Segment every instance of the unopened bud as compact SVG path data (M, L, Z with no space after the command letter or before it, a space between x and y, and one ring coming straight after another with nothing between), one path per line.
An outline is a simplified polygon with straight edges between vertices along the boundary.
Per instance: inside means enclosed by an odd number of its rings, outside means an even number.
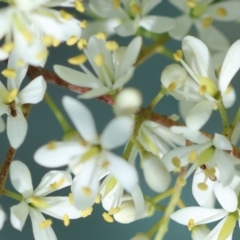
M133 201L131 200L126 200L128 201L123 201L119 207L120 207L120 211L115 214L114 215L114 219L119 222L125 224L132 222L135 220L135 206Z

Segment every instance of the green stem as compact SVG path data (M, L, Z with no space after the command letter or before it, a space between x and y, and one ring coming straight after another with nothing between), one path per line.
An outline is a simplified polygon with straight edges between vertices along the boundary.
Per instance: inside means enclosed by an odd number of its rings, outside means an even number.
M149 108L153 109L160 100L164 97L167 92L168 91L164 88L161 89L161 90L157 95L152 101L149 106Z
M218 107L218 108L221 118L223 126L223 135L224 135L228 137L230 127L229 129L229 123L227 115L226 109L223 103L222 98L217 105Z
M23 199L22 195L19 194L8 190L7 189L3 189L2 194L3 195L5 195L18 201L22 201Z
M127 160L128 160L131 153L132 149L134 145L132 141L129 141L123 153L122 157Z
M156 203L168 197L173 194L174 188L171 188L165 192L158 195L152 198L152 202L155 203Z
M175 62L176 61L173 56L174 53L168 49L164 46L160 47L159 46L158 52L163 55L172 60Z
M45 94L44 98L48 105L51 109L61 126L64 132L65 133L66 133L72 130L72 129L63 115L56 105L53 101L48 93L45 93Z
M234 130L237 124L240 120L240 107L239 107L237 112L233 120L231 125L230 126L229 135L229 139L231 137Z

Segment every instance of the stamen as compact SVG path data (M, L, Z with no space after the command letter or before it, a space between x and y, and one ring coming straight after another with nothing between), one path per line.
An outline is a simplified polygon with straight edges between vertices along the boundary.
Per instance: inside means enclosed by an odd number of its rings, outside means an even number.
M108 213L109 215L113 215L119 212L121 209L120 207L115 207L117 208L113 208L108 211Z
M89 207L85 209L81 212L81 216L84 218L90 215L91 215L92 211L93 211L93 207Z
M189 231L191 231L195 224L194 221L194 219L190 218L192 219L189 219L188 223L188 227Z
M121 4L121 0L113 0L113 6L115 10L116 8L116 10L120 8Z
M63 219L64 226L67 226L65 227L69 226L70 222L69 216L66 214L64 214Z
M61 42L57 39L54 38L53 41L52 45L54 46L52 47L58 47L59 46Z
M14 43L12 42L6 42L8 43L4 43L2 46L3 51L10 53L13 49L14 47Z
M177 82L173 82L168 86L167 90L170 92L172 92L176 89L177 85Z
M95 203L98 204L101 202L101 197L99 193L95 198Z
M98 39L106 40L107 38L107 34L104 32L99 32L99 34L98 32L96 36L97 38Z
M177 157L173 157L172 160L172 164L174 165L175 169L174 171L177 172L179 172L181 168L181 162L179 158Z
M88 187L82 187L82 191L85 196L89 197L90 196L92 192L90 188Z
M187 7L192 8L196 7L196 3L195 0L187 0L186 3Z
M142 9L138 4L134 3L130 6L130 8L131 12L137 15L142 13Z
M48 219L42 222L41 223L39 226L40 229L43 229L48 227L52 225L52 220L50 219Z
M74 205L73 197L73 193L69 193L68 198L70 204L73 205Z
M68 62L71 64L76 65L80 65L86 62L87 61L87 57L84 55L79 55L68 59Z
M49 204L45 201L39 198L35 197L31 197L30 199L29 197L29 203L33 206L37 208L48 208L49 206Z
M115 222L114 221L113 217L108 214L109 213L104 212L102 215L105 221L109 223Z
M64 10L60 10L59 12L61 16L64 20L69 20L73 18L73 16L65 11Z
M55 183L50 184L50 188L53 190L57 190L58 189L65 183L66 179L63 177L57 182L53 182Z
M119 44L115 41L107 41L105 45L106 49L110 51L114 51L118 49L119 48Z
M206 191L208 189L208 185L207 184L203 182L204 183L198 183L197 187L202 191Z
M14 69L9 68L5 69L1 72L3 76L6 76L4 77L12 79L16 78L16 73L15 69Z
M78 39L76 36L73 36L69 38L66 42L67 45L70 46L71 46L77 43Z
M102 161L101 167L103 168L107 168L110 164L111 163L107 160L103 162Z
M190 154L188 156L188 162L190 163L194 163L196 160L198 156L197 155L196 151L194 151L190 152Z
M94 61L97 66L102 66L104 63L104 55L102 54L98 54L94 57Z
M177 50L176 53L173 54L173 56L176 61L180 61L182 59L183 55L182 50Z
M87 46L87 40L85 39L80 39L77 44L78 49L82 50L83 49Z
M186 185L186 179L182 177L180 177L177 179L178 185L182 187Z
M49 35L45 35L43 38L43 41L44 45L48 47L52 46L53 42L53 37Z
M83 28L87 28L88 24L89 23L85 20L84 20L80 23L80 27Z
M83 13L85 11L85 7L84 7L83 3L77 0L75 0L74 3L75 9L80 12Z
M216 11L217 15L223 17L227 16L227 10L224 8L220 7L216 9Z
M40 52L39 52L36 57L36 58L40 60L45 59L46 59L49 53L48 50L44 50Z
M211 17L205 17L202 22L203 27L207 28L212 24L213 20Z
M7 102L10 103L14 101L18 93L18 90L17 89L13 89L9 94L7 97Z
M216 172L215 168L209 168L204 170L204 174L208 177L214 176Z
M46 147L48 150L52 150L57 148L56 142L54 141L50 141L46 146Z

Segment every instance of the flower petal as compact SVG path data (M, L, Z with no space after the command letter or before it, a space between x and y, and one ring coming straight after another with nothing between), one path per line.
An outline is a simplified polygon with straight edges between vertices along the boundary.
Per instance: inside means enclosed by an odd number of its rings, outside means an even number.
M67 112L70 118L74 124L76 128L80 134L84 139L85 140L94 143L97 141L97 134L94 120L92 115L88 108L82 103L77 100L73 98L68 96L64 96L62 101L66 112Z
M125 21L121 24L115 28L115 30L119 36L125 37L133 35L136 33L137 26L136 26L138 22L136 21L128 20L126 21Z
M230 151L232 150L232 146L229 140L224 136L220 134L216 133L214 135L213 141L213 145L217 148L223 150L230 150Z
M106 87L101 87L94 89L90 90L87 92L78 96L78 98L83 99L87 99L94 98L102 96L106 94L110 91L110 88Z
M24 198L30 197L32 195L33 191L32 181L31 174L28 168L23 162L19 161L15 160L17 161L13 161L10 166L10 176L11 182L13 186L18 192L22 194Z
M116 118L115 118L109 122L109 123L105 128L101 136L101 144L103 148L108 149L113 149L118 147L121 146L128 141L133 129L134 123L133 119L127 116L121 116Z

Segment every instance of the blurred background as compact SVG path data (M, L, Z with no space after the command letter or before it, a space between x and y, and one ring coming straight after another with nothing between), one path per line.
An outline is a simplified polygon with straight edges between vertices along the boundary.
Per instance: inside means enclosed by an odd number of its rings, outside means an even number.
M100 205L95 205L92 215L86 218L71 221L69 227L64 227L62 221L53 218L53 228L59 240L64 240L68 239L75 240L127 240L134 236L137 232L147 232L158 220L161 216L161 213L157 213L150 218L139 220L133 223L125 225L116 222L112 223L105 222L102 217L104 210ZM36 164L33 159L34 152L41 146L52 140L61 140L63 135L62 130L56 119L46 103L44 101L33 106L28 121L28 131L26 139L15 155L15 159L20 160L27 164L31 171L34 187L36 187L45 173L50 170ZM165 66L173 62L160 54L156 54L141 65L136 70L133 78L126 86L134 87L140 90L143 96L143 106L147 106L160 89L160 75ZM4 196L0 198L0 203L8 217L0 234L0 239L7 240L29 240L34 239L32 234L30 218L28 218L22 232L21 233L12 227L10 221L10 207L19 202ZM114 117L112 108L106 104L98 100L85 100L84 102L91 110L95 118L99 134L110 120ZM49 58L45 66L46 69L53 70L53 65L58 64L69 66L66 59L79 54L79 50L75 47L69 47L63 44L58 48L51 48ZM164 238L169 240L176 239L187 240L191 239L191 235L186 226L183 226L171 221L168 232ZM178 114L178 104L171 96L167 96L156 106L155 111L165 115ZM54 85L48 84L47 91L61 110L67 116L63 110L61 100L64 95L77 96L77 94L70 91ZM229 39L231 43L240 38L240 25L236 23L215 24L224 32ZM178 16L179 11L169 4L167 0L164 0L152 13L157 15L172 16ZM217 132L221 133L222 127L218 112L214 112L209 122L203 129L211 133ZM192 195L191 190L191 179L188 179L188 184L183 188L182 199L187 206L192 206L197 204ZM231 121L234 116L238 107L240 86L240 75L239 73L234 78L233 85L237 94L237 100L235 105L227 111ZM0 150L1 162L5 158L9 143L5 132L0 134ZM151 196L155 195L145 184L140 168L139 167L140 184L145 195ZM182 46L180 42L171 40L167 44L168 48L174 52ZM117 40L120 46L126 46L132 38L122 38L114 36L113 39ZM233 239L239 239L240 232L237 226ZM15 191L8 180L6 188ZM55 195L63 195L69 191L60 191ZM76 12L73 12L78 19L81 19L80 15ZM6 68L6 63L1 63L1 69ZM122 148L115 152L120 155L122 154ZM6 81L2 76L1 79L5 85ZM149 40L144 42L149 45ZM167 204L166 200L163 204Z

